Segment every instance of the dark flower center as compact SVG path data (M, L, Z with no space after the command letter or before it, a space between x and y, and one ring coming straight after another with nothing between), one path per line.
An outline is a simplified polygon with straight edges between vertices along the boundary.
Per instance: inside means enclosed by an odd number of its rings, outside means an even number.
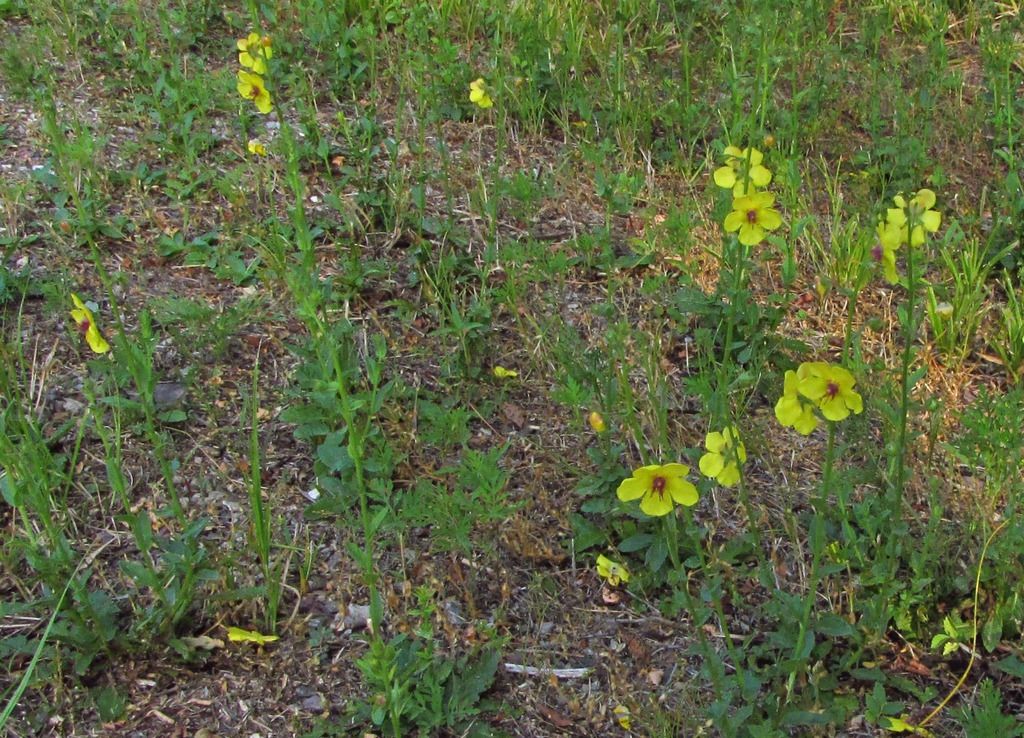
M838 384L834 382L828 382L826 389L826 393L830 398L834 398L840 393L840 388Z
M871 255L874 261L881 262L883 258L884 254L883 248L880 244L876 244L871 251Z
M652 491L659 495L664 495L667 480L661 476L656 476L652 481Z
M758 215L757 210L752 209L747 211L746 216L748 223L752 224L756 224L758 220Z
M79 331L83 336L87 334L90 328L90 321L86 319L80 321L77 326Z

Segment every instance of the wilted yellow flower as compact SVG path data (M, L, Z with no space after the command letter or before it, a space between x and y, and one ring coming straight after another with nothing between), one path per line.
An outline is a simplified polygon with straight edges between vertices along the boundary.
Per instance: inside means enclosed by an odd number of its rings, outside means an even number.
M247 144L247 148L250 153L260 156L265 156L267 153L266 147L257 139L250 139Z
M498 365L494 366L492 371L494 376L500 379L513 378L518 377L518 372L514 370L511 370Z
M635 470L632 477L621 482L617 490L617 497L624 502L640 498L640 508L646 515L654 517L663 516L671 512L676 504L690 506L695 505L699 498L696 488L685 478L690 468L680 463L671 463L666 465L648 465Z
M228 640L234 642L252 642L261 645L276 641L280 638L276 635L265 635L255 631L251 631L232 626L228 628Z
M737 231L740 243L749 246L755 245L765 238L767 231L775 230L782 225L782 219L779 213L771 207L774 203L775 197L766 191L734 198L731 212L726 217L724 223L725 230L730 232Z
M254 32L243 39L238 39L236 43L237 48L240 52L238 56L239 64L260 75L265 74L267 69L266 60L272 57L271 39L267 36L262 37Z
M493 106L493 101L489 94L486 83L483 78L479 78L470 83L470 93L469 97L470 101L482 109L486 109Z
M720 484L726 487L734 486L740 479L740 465L746 461L746 454L744 444L739 440L737 428L733 427L727 427L721 432L709 432L706 437L705 444L707 451L699 460L699 469L706 476L716 480Z
M606 424L601 414L596 411L592 411L588 417L588 422L591 428L597 433L603 433L607 429Z
M629 582L629 573L625 566L613 561L602 555L597 556L596 566L598 575L607 581L609 585L616 586L621 582Z
M619 725L622 729L627 731L631 730L631 713L628 707L624 705L617 705L613 710L613 712Z
M91 349L98 354L110 352L110 346L100 333L97 326L92 312L74 292L71 295L74 306L70 313L80 333L84 335Z
M262 77L255 73L239 70L238 74L237 89L242 98L252 100L259 112L264 114L269 113L272 108L271 96L266 88Z
M727 146L725 150L726 160L726 165L715 170L713 177L716 184L720 187L733 189L734 196L741 196L754 193L758 187L764 187L768 185L772 177L771 171L761 164L764 154L755 148L741 149L735 146Z

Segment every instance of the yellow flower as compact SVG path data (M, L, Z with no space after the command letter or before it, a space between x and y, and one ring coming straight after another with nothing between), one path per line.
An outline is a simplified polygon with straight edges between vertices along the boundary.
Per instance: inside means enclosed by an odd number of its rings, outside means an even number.
M716 184L720 187L733 189L734 196L741 196L754 193L756 187L764 187L768 185L772 177L771 171L761 164L764 154L755 148L741 149L735 146L727 146L725 150L726 160L726 165L715 170L713 177ZM749 171L749 180L746 175Z
M610 586L617 586L620 582L624 583L629 581L629 573L625 566L613 561L602 555L597 556L596 566L598 575L607 581Z
M603 433L607 429L606 424L601 414L596 411L592 411L588 417L588 422L591 428L597 433Z
M699 460L699 468L702 474L717 481L723 486L728 487L734 486L740 479L740 465L746 461L745 445L739 440L738 432L735 427L727 427L721 432L709 432L706 437L705 444L707 451Z
M685 479L690 467L677 463L671 463L666 465L650 465L638 468L633 473L632 477L621 482L617 490L617 497L624 502L641 498L640 509L647 515L653 517L664 516L672 511L675 503L686 506L692 506L700 499L694 485Z
M627 731L631 730L631 713L628 707L624 705L618 705L613 709L613 713L619 725L622 729Z
M238 74L237 89L242 98L252 100L259 112L264 114L269 113L272 108L271 96L266 88L262 77L254 73L239 70Z
M257 139L250 139L247 144L247 148L249 152L258 156L265 156L267 153L266 147Z
M501 379L513 378L518 377L518 371L512 370L497 365L493 367L492 372L495 377Z
M814 413L811 405L801 400L798 390L800 378L797 371L787 370L784 377L784 391L774 408L776 417L783 427L793 427L799 434L808 435L815 430L819 422Z
M863 409L862 397L853 389L855 382L853 375L842 366L835 366L822 362L813 362L801 366L801 370L806 367L805 375L799 381L798 390L801 395L813 401L827 420L835 422L845 419L852 412L859 415Z
M110 352L110 346L100 333L97 327L93 313L80 299L76 294L72 292L71 296L75 307L70 313L79 330L85 337L91 349L98 354Z
M470 101L482 109L486 109L493 106L493 101L488 92L487 85L483 78L479 78L470 83L470 93L469 97Z
M749 246L755 245L765 238L767 231L775 230L782 225L782 219L778 212L771 207L774 203L774 196L768 193L760 192L734 198L733 203L733 210L726 216L724 227L727 232L738 231L740 243Z
M239 52L238 58L241 65L260 75L265 74L267 69L266 60L272 57L271 39L266 36L262 37L253 31L244 39L238 39L236 45Z
M904 244L907 240L907 232L909 221L913 221L914 227L910 240L911 246L918 246L923 244L925 240L925 231L935 233L941 225L941 214L937 211L930 209L935 205L936 199L935 193L929 189L921 189L910 199L909 204L901 194L894 197L894 202L897 207L888 209L886 218L887 224L901 229L901 239Z
M900 227L887 222L880 222L876 229L877 241L871 252L871 256L876 263L880 264L885 278L890 284L895 284L900 280L896 269L895 254L901 243L902 232Z

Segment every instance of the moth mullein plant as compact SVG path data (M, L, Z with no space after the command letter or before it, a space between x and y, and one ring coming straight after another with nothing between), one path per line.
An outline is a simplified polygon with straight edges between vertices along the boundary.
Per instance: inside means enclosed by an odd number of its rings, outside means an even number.
M263 78L257 74L243 70L239 70L237 76L237 91L242 98L252 101L258 111L263 114L269 113L273 106L271 96L265 85Z
M493 107L493 100L490 95L487 84L483 78L478 78L470 83L470 91L469 98L472 103L483 109L487 109Z
M732 145L725 147L726 165L717 169L713 172L713 181L720 187L732 190L734 196L738 197L754 193L760 188L766 187L772 179L772 172L762 164L764 154L756 148L741 149Z
M805 362L795 371L786 371L783 394L775 405L775 416L784 427L792 427L803 435L809 435L819 423L815 410L828 422L840 422L852 414L860 414L864 408L861 395L854 390L855 379L851 373L843 367L823 362Z
M741 475L740 468L747 458L744 444L739 440L738 430L733 426L724 429L720 432L714 431L706 434L705 447L708 452L701 456L698 466L701 472L705 476L715 480L724 487L732 487L740 481Z
M775 200L774 195L766 192L756 192L750 194L734 198L731 212L725 218L724 227L727 232L737 232L740 243L746 246L752 246L761 242L769 232L782 226L782 217L773 207Z
M271 40L268 36L261 36L254 32L243 39L237 39L236 46L239 52L238 59L240 65L259 75L266 75L267 67L266 61L273 56Z
M690 467L677 462L664 465L648 465L636 469L631 477L621 482L617 490L618 499L625 501L640 499L640 510L645 514L652 517L664 516L673 511L675 505L692 506L698 501L699 495L694 485L686 479Z

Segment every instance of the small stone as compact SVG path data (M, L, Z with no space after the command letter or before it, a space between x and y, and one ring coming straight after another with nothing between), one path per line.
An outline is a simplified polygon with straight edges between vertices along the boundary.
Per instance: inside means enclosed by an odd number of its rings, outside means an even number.
M367 627L370 619L370 609L369 605L349 605L346 609L346 613L343 619L343 624L345 628L355 630Z
M62 406L63 410L75 416L85 409L85 404L73 398L69 397L64 399Z
M302 700L301 705L302 709L309 712L322 712L324 708L324 702L322 697L318 694L314 694Z

